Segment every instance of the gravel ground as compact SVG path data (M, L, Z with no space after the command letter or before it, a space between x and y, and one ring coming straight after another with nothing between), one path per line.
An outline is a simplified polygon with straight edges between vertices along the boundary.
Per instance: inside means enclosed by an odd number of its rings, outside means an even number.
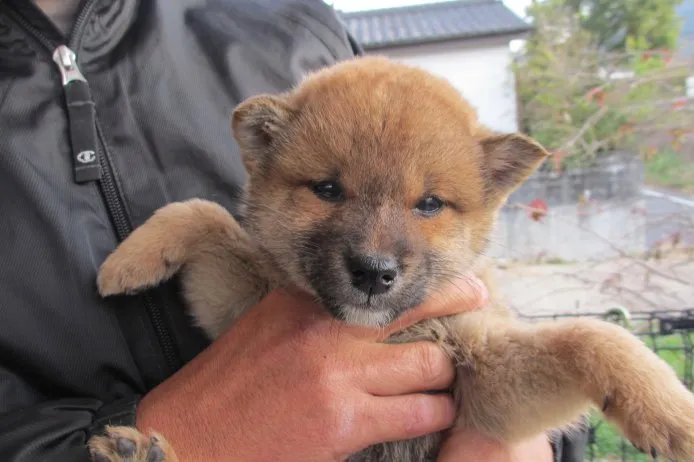
M627 259L591 263L573 264L515 265L498 268L499 287L515 311L525 315L600 313L620 305L631 311L644 311L694 309L694 253L672 256L659 262Z

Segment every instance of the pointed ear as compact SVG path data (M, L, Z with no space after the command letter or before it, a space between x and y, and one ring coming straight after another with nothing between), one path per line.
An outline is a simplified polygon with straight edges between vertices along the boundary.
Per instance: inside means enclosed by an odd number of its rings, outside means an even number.
M513 134L490 136L480 141L485 155L485 162L487 173L487 187L491 197L504 199L527 179L550 154L538 143L530 137L518 133Z
M231 125L233 134L239 145L245 166L250 171L265 160L272 150L273 146L282 136L292 116L293 111L283 96L261 95L247 99L237 106L233 112Z

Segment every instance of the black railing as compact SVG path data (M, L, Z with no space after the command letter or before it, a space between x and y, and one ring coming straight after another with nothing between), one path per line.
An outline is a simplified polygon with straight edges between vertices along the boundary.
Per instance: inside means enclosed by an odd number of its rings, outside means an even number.
M690 390L694 390L694 307L677 311L632 312L617 306L604 313L591 313L527 316L521 316L531 321L553 320L574 317L587 317L602 318L621 325L628 329L644 341L652 350L673 367L682 381ZM600 414L596 413L590 417L590 437L586 455L586 461L597 462L614 462L618 461L639 462L654 461L651 457L640 452L627 440L622 437L620 432L608 422L602 420ZM661 458L656 460L665 461Z

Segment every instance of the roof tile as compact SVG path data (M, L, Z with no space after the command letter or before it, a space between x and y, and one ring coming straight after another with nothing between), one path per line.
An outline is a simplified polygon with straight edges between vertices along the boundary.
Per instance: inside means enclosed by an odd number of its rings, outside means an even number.
M395 8L339 13L350 32L365 49L370 49L457 39L473 38L483 36L517 34L529 31L531 26L511 11L500 0L459 0Z

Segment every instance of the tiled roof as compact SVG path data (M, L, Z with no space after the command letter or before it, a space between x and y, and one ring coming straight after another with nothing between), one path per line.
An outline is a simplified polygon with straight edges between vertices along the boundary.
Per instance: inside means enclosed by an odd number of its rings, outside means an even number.
M465 0L461 1L446 1L430 4L353 12L339 12L348 29L358 42L366 49L380 48L440 41L498 35L517 34L529 31L531 26L511 11L499 0Z

